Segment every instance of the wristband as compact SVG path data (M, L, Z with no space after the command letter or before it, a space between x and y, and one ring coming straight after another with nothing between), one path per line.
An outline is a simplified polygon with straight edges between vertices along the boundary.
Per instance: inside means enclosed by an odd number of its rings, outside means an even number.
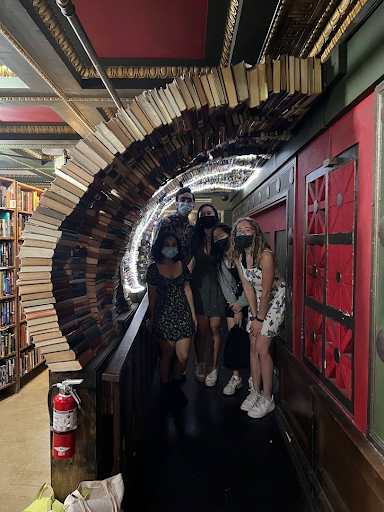
M257 316L251 316L250 319L251 321L256 320L261 323L265 322L264 321L264 318L263 320L258 318Z

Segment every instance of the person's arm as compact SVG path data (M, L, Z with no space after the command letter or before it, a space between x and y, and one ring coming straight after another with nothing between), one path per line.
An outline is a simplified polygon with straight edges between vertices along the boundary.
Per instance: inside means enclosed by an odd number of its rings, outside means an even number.
M193 296L189 281L185 281L184 286L184 290L192 315L193 320L196 328L197 328L197 318L196 316L194 303Z
M262 270L262 290L258 312L258 316L260 319L264 319L267 313L269 306L274 278L275 272L275 258L273 253L269 251L264 251L261 259L260 266Z
M257 305L257 299L255 291L251 283L248 282L245 278L242 271L239 259L235 263L243 286L243 290L245 294L251 312L251 316L255 318L258 312ZM261 323L254 320L251 323L251 328L250 332L252 335L256 335L260 332L262 325L262 321Z

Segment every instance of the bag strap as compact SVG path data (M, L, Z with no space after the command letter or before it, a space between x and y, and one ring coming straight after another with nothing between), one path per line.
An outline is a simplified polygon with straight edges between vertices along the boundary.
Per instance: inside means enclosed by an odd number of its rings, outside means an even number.
M112 508L112 512L120 512L120 508L116 501L115 497L110 488L111 486L111 482L106 481L102 481L103 486L107 494L107 495L111 502Z
M83 497L81 493L77 490L76 490L71 493L71 496L76 499L76 504L77 504L81 511L82 512L92 512L86 501Z
M53 502L55 498L54 491L52 487L46 483L44 483L40 489L37 494L36 499L41 499L42 497L42 496L46 490L50 490L51 495L50 495L52 502Z

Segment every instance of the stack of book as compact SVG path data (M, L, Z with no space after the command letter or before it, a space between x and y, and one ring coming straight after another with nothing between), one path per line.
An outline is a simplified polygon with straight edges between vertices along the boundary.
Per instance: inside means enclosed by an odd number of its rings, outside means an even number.
M126 109L119 110L115 118L98 125L96 130L68 151L69 159L61 169L56 171L57 176L50 190L44 193L34 213L26 223L22 233L24 244L20 247L21 266L17 282L31 338L52 371L68 371L81 369L114 334L114 306L117 302L118 278L115 273L125 250L128 236L143 209L160 186L190 165L198 163L201 155L212 150L214 158L242 154L256 154L261 166L279 145L290 137L290 131L306 112L321 90L321 68L319 60L311 58L304 59L282 56L273 62L267 57L265 61L251 68L242 63L230 67L214 69L206 75L187 75L176 79L165 87L144 92L135 98ZM0 230L12 230L11 222L3 217L0 221ZM147 247L150 233L144 232L143 244Z

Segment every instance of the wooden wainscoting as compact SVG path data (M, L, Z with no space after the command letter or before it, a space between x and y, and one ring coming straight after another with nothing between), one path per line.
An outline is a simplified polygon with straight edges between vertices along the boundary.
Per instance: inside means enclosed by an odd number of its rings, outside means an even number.
M287 444L292 454L314 509L325 512L384 512L384 459L334 400L301 363L287 350L282 341L277 341L277 361L279 373L280 401L277 413L279 423L287 438Z

